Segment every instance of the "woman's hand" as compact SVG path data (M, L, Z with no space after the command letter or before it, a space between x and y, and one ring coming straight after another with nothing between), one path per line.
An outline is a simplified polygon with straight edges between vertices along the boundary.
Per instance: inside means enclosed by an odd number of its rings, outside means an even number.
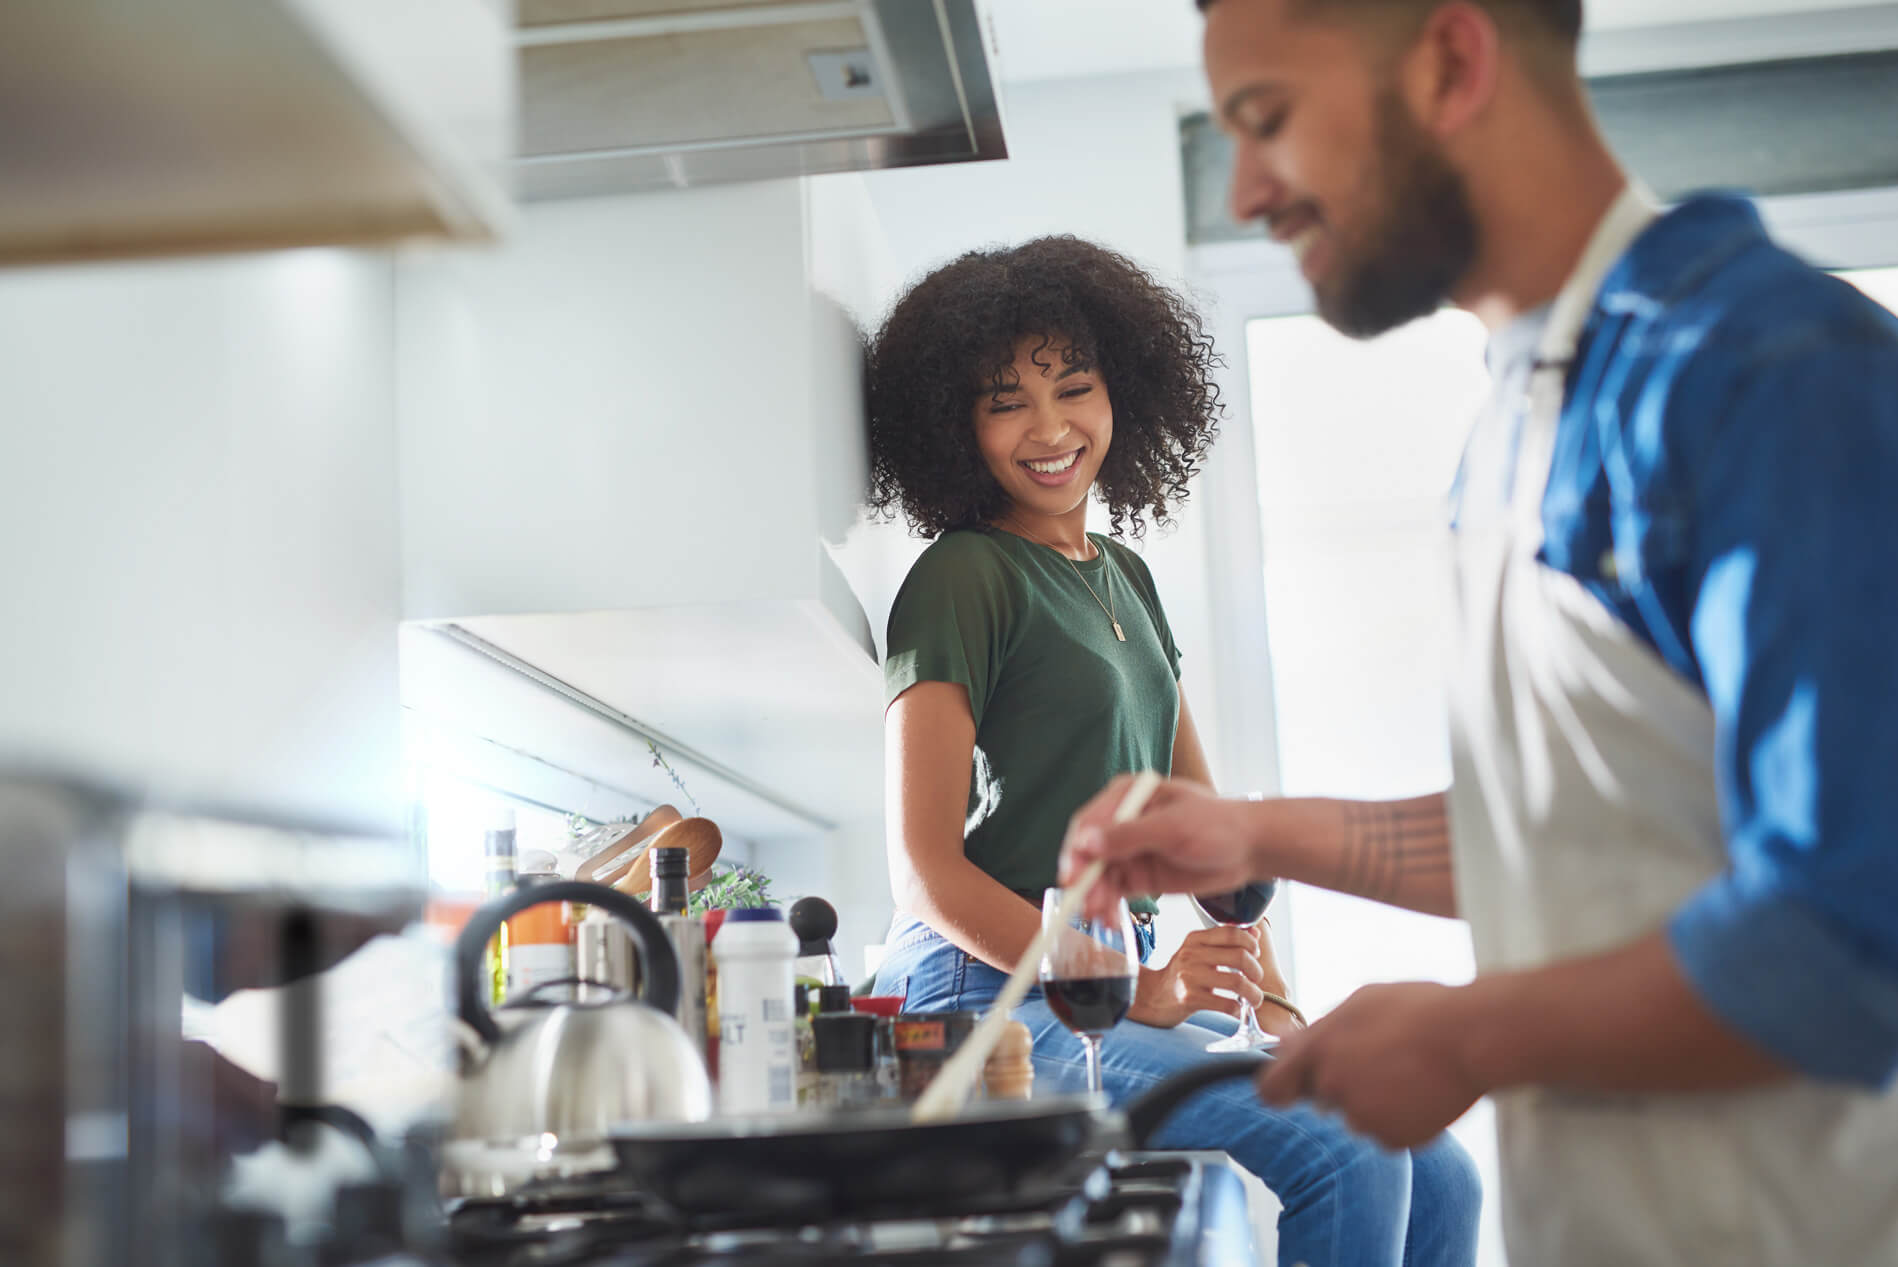
M1268 927L1264 922L1245 930L1254 938L1265 975L1264 989L1290 1000L1290 990L1276 962ZM1259 1002L1254 1005L1255 1016L1260 1027L1270 1034L1283 1038L1306 1026L1287 1009L1269 1002Z
M1239 1009L1238 999L1214 993L1216 988L1241 995L1257 1007L1265 987L1283 993L1283 982L1269 983L1253 930L1225 926L1191 932L1163 969L1142 969L1128 1019L1159 1028L1172 1028L1197 1011L1212 1011L1237 1016Z

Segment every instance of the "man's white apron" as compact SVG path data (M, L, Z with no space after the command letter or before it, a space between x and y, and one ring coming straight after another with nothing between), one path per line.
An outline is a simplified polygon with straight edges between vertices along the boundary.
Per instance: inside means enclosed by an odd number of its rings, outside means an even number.
M1715 792L1713 719L1707 701L1574 579L1538 562L1542 503L1561 408L1565 368L1605 274L1653 217L1632 189L1611 210L1553 309L1532 377L1508 504L1466 495L1454 550L1459 620L1450 688L1454 780L1450 804L1460 907L1472 926L1479 972L1527 968L1624 944L1657 930L1688 896L1726 865ZM1497 1095L1504 1219L1512 1266L1679 1264L1844 1267L1849 1264L1898 1264L1898 1099L1799 1081L1749 1092L1610 1096L1531 1088ZM1497 489L1508 475L1512 408L1487 410L1466 455L1465 488Z

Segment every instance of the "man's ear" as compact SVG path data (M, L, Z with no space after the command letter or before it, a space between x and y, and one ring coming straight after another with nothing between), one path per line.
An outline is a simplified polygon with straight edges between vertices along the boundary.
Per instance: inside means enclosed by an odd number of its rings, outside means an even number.
M1446 141L1469 126L1493 100L1499 79L1503 53L1502 38L1494 17L1487 9L1469 0L1454 0L1435 9L1423 24L1404 57L1403 84L1415 120L1440 141Z

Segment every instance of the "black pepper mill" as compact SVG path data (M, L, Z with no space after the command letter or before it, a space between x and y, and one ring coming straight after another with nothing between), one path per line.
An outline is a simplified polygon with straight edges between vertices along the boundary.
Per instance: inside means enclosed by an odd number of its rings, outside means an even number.
M836 960L831 940L838 930L838 918L835 907L819 897L805 897L793 904L789 912L789 926L800 942L794 973L796 978L816 981L819 986L842 986L845 982Z

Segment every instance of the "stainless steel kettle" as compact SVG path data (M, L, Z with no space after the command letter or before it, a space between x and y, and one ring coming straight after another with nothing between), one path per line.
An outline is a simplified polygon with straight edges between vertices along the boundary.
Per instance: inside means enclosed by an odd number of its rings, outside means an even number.
M704 1062L674 1016L680 989L678 962L660 922L636 901L611 887L565 880L518 891L476 910L457 941L455 952L459 1016L486 1045L472 1056L459 1081L455 1122L445 1149L448 1187L465 1195L502 1195L526 1180L571 1175L603 1161L608 1127L631 1121L702 1121L711 1115L712 1095ZM550 901L580 902L610 912L626 926L637 946L645 984L638 1000L622 994L605 1002L572 1003L514 999L493 1014L483 1001L483 953L506 920L533 906Z

